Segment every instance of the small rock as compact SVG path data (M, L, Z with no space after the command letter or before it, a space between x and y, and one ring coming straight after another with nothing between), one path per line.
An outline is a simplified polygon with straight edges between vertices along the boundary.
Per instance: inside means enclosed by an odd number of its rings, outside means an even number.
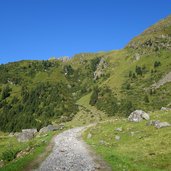
M14 135L14 133L12 131L9 135L9 137L13 137Z
M19 151L21 152L17 153L16 158L22 158L24 156L28 154L28 152L24 151Z
M104 140L100 140L99 142L102 146L103 144L104 146L105 142Z
M115 131L122 132L122 128L120 127L121 128L116 128Z
M60 149L60 152L65 152L65 150L64 149Z
M30 146L29 148L28 146L25 151L28 152L31 150Z
M100 170L101 168L101 167L98 163L95 167L95 169Z
M87 136L87 139L89 139L93 136L92 135L90 132Z
M131 132L131 136L134 136L136 134L133 132Z
M14 135L15 136L17 137L20 133L21 132L15 132Z
M115 140L119 141L120 140L120 136L116 135L115 138Z
M2 160L0 160L0 167L1 169L4 165L4 161Z

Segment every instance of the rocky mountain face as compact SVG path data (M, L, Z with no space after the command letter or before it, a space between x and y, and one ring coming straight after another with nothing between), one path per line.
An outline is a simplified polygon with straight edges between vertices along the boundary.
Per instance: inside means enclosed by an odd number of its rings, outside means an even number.
M156 24L146 30L141 34L133 39L126 47L129 48L134 51L140 55L148 54L153 52L157 52L164 49L169 50L171 51L171 16L168 17L160 21Z
M78 54L71 58L58 59L54 58L47 61L23 61L1 65L0 66L0 130L5 131L19 131L26 128L40 128L48 125L52 122L60 123L70 121L79 110L79 106L89 104L111 116L127 116L136 109L143 109L154 110L163 107L168 107L171 102L171 86L170 81L165 81L160 84L160 80L166 78L171 71L171 15L151 27L135 38L122 50L116 51L93 53L86 53ZM153 89L153 85L158 83L161 85Z

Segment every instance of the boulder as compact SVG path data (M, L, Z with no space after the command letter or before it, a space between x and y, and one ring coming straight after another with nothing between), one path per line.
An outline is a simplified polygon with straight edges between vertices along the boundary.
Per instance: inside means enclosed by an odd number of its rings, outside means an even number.
M132 112L128 118L129 121L134 122L139 122L144 119L147 120L151 119L150 118L149 114L148 114L145 112L141 110L134 110L136 111Z
M19 143L20 142L26 142L30 140L34 137L34 133L30 132L20 132L22 133L18 133L16 136L16 137Z
M143 119L148 120L150 119L149 114L146 113L142 111L143 112L141 116Z
M53 131L60 130L58 129L62 127L52 126L54 125L49 125L46 127L44 127L40 129L39 133L45 133Z
M36 128L32 128L34 129L22 129L23 134L25 132L29 132L34 134L34 135L38 132Z
M171 109L171 108L163 107L160 109L163 111L170 111Z
M162 122L154 120L152 120L148 122L147 121L146 126L154 126L159 129L160 128L167 127L171 126L171 124L170 124L167 122Z
M155 127L159 129L162 128L166 127L170 127L171 125L171 124L170 124L167 122L157 122L159 123L155 124Z

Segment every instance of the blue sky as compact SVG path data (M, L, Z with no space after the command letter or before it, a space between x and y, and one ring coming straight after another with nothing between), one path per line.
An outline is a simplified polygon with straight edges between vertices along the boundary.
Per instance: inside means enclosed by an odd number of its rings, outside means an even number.
M167 0L0 0L0 63L5 63L10 61L14 61L26 59L47 59L53 56L57 57L62 56L72 56L77 53L84 52L90 52L105 51L123 48L133 37L140 33L145 29L159 20L171 14L171 1Z

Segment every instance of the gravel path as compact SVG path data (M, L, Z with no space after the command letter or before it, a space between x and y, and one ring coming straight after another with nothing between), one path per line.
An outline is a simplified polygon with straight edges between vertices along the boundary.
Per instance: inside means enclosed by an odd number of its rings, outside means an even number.
M55 137L55 144L52 152L40 166L37 170L38 171L89 171L102 170L106 171L111 170L100 158L94 154L89 150L87 145L81 140L81 133L87 128L83 127L79 127L81 128L77 128L71 129L62 133Z

